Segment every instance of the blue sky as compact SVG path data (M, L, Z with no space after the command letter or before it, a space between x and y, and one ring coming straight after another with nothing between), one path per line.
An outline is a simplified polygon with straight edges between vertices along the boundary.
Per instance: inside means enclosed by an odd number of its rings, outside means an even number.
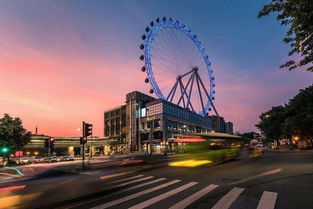
M8 112L23 119L27 127L32 130L38 124L44 133L58 135L77 135L76 129L84 119L94 123L98 134L102 136L103 110L122 104L125 100L125 94L133 90L138 90L148 94L149 88L143 81L146 76L139 71L142 65L138 58L141 53L139 47L144 29L150 22L158 17L169 16L182 21L196 33L208 52L213 65L216 78L216 105L219 112L227 120L233 121L236 132L255 130L254 125L258 120L258 115L272 106L284 104L301 89L313 83L313 74L300 69L292 72L278 68L287 58L289 47L281 43L287 28L279 25L274 16L257 19L258 11L269 1L251 0L212 0L200 1L182 0L178 1L116 0L36 1L31 0L23 1L2 0L0 4L0 88L0 95L3 99L0 103L1 113ZM16 81L20 84L12 88L11 83ZM63 132L57 127L67 127ZM86 95L87 99L82 98L82 94Z

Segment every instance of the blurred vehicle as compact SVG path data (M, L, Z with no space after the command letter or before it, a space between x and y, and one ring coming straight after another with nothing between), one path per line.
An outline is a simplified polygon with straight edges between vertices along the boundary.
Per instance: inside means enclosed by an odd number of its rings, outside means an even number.
M75 159L71 156L62 156L60 157L61 161L72 161Z
M309 148L308 143L307 141L302 140L298 142L297 145L299 149L308 149Z
M8 163L5 159L5 164L8 164L6 163L11 164L18 164L16 165L20 164L19 159L17 158L9 158L9 162ZM1 159L1 163L0 164L2 164L2 157Z
M29 157L21 157L19 160L19 164L31 164L31 161Z
M49 157L43 157L42 161L45 163L48 163L49 161Z
M255 148L256 149L262 150L261 151L263 154L264 152L264 148L262 143L258 143Z
M54 156L50 157L50 162L59 162L60 160L57 156Z
M42 163L46 162L44 157L37 156L33 159L33 163Z
M30 158L29 156L29 162L31 163L35 163L36 157L35 156L31 156Z

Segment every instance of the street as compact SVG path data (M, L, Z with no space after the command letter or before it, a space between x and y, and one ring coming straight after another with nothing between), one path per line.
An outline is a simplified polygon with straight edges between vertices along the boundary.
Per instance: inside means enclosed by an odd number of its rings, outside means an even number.
M62 175L55 177L27 180L6 185L1 184L2 192L4 187L23 185L20 189L12 190L2 194L1 201L12 209L15 203L17 208L149 208L205 208L222 209L226 208L237 209L311 209L313 205L312 195L313 169L313 153L309 151L295 152L279 152L267 151L262 157L254 159L247 159L247 153L243 153L238 159L214 166L209 165L190 168L174 167L168 166L168 162L162 162L137 166L106 168L98 170L82 172L78 174Z

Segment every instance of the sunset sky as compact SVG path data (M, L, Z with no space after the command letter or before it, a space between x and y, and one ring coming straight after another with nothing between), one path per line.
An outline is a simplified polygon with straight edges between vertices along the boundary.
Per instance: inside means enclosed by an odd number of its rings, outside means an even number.
M214 67L216 79L216 106L220 114L228 121L233 121L235 130L240 132L256 130L254 126L257 122L259 114L274 105L284 104L301 89L313 83L313 74L300 69L292 72L279 69L279 65L288 59L287 55L289 48L281 42L287 30L276 21L274 16L256 19L258 12L267 1L257 0L210 0L200 1L180 0L174 1L164 0L160 1L136 0L96 0L38 1L27 0L23 1L3 0L0 3L0 115L7 113L14 117L20 117L28 130L34 132L37 124L39 133L55 136L77 136L81 134L77 130L83 120L94 124L95 135L103 136L103 114L105 110L125 103L125 93L135 90L148 94L149 86L144 83L145 75L140 70L143 64L138 58L141 54L139 47L142 35L147 24L158 17L171 16L182 21L194 31L207 49Z

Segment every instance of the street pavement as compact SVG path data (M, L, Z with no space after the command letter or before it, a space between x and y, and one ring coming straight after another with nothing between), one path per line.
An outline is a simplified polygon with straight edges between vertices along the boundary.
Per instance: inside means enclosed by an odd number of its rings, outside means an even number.
M130 208L134 209L145 208L162 208L180 209L184 208L243 209L313 209L313 152L266 152L262 157L253 159L247 158L247 153L243 153L238 159L217 165L208 165L190 168L182 167L170 167L167 162L117 168L106 168L94 171L89 171L73 175L65 175L49 178L35 179L12 185L1 186L0 190L8 193L0 199L3 208L16 208L100 208ZM16 197L8 201L7 197ZM14 189L9 191L10 187Z

